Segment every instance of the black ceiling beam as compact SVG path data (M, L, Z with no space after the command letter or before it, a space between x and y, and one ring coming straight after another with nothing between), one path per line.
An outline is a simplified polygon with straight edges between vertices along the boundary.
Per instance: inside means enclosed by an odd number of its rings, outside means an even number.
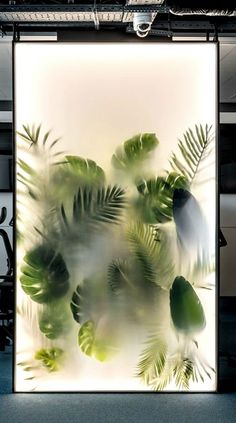
M150 11L164 13L166 13L170 10L165 6L154 4L150 5L146 4L140 5L129 5L100 3L96 3L96 6L94 6L94 2L92 3L82 4L64 5L58 4L44 5L46 4L38 5L40 4L34 5L31 4L27 5L16 5L0 6L0 13L20 13L24 12L28 13L59 12L65 13L80 12L89 12L96 8L97 11L101 11L108 12L108 11L115 12L119 12L123 11L128 12L135 12Z

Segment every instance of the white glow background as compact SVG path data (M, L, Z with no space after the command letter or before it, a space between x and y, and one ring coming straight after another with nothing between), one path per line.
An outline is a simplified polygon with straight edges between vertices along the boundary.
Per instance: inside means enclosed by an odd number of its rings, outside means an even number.
M94 160L105 170L116 147L136 134L146 132L155 133L160 141L153 164L154 169L166 169L171 152L177 150L177 141L188 128L200 123L212 124L215 130L216 108L216 46L204 43L172 43L144 43L104 44L78 43L20 43L15 45L15 104L16 130L21 131L23 124L42 124L43 133L52 128L53 138L63 137L58 149ZM95 363L91 374L91 359L86 357L82 373L73 368L65 375L50 374L36 389L43 391L52 390L145 390L137 379L132 377L128 357L121 358L115 370L111 363ZM207 328L199 337L204 348L205 355L210 364L215 368L215 309L214 292L205 293L200 297L207 315ZM205 191L201 193L201 206L208 220L211 236L211 255L215 253L215 176L214 171ZM16 352L31 346L18 318L17 323ZM21 370L15 370L15 389L19 391L28 390L28 385L24 382ZM215 390L214 375L212 380L206 380L204 384L189 388L199 390ZM22 291L18 288L17 303L21 300ZM17 258L19 262L21 253L18 248ZM122 366L127 377L122 377ZM168 389L176 389L174 385ZM198 194L197 189L193 194Z

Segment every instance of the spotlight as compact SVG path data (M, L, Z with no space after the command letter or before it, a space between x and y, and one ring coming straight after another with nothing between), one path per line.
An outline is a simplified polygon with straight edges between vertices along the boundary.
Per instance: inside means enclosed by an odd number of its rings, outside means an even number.
M134 13L133 22L133 28L136 33L139 37L146 37L148 34L151 28L153 17L152 18L152 13Z

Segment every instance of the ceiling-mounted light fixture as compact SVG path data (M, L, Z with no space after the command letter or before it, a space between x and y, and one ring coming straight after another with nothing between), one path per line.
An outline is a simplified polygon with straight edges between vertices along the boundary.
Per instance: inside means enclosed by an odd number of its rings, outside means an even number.
M136 33L138 36L143 38L147 36L149 34L151 27L153 19L153 14L151 13L134 13L133 20L133 28Z

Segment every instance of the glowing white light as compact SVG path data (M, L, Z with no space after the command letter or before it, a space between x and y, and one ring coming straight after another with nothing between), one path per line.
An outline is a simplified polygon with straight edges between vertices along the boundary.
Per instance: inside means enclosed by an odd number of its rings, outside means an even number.
M23 124L42 124L45 132L52 127L54 138L62 136L61 145L56 148L94 160L107 172L110 167L110 159L117 146L137 133L148 132L156 133L161 142L150 166L151 170L167 168L170 154L177 146L177 138L182 136L186 129L198 123L211 123L215 130L216 120L216 49L214 45L193 43L184 44L138 43L107 44L93 43L68 44L52 43L20 43L15 45L16 129L20 132ZM126 354L119 355L117 359L108 363L98 363L78 352L75 346L69 346L73 364L69 363L63 371L56 374L41 374L37 381L25 381L23 371L18 365L15 375L15 387L17 391L27 391L33 389L41 391L124 390L147 390L133 375L135 357L128 358ZM215 308L214 291L199 290L198 294L207 312L207 327L199 339L210 365L215 368ZM17 316L16 362L25 360L26 356L34 357L34 349L41 347L42 335L36 327L28 327L28 334L22 318ZM208 181L206 191L201 194L201 206L206 217L211 236L210 243L210 255L214 257L215 249L215 173L214 164L211 173L212 179ZM189 385L191 390L215 390L215 378ZM25 298L18 283L17 294L17 303L19 307L25 304ZM24 211L19 207L25 222L34 219L30 209ZM38 304L32 304L32 319L37 319ZM18 263L22 262L23 251L19 244L17 254ZM197 184L193 188L193 195L199 195L200 189ZM166 388L176 390L174 383ZM210 275L214 284L215 274ZM17 155L22 154L17 149Z

